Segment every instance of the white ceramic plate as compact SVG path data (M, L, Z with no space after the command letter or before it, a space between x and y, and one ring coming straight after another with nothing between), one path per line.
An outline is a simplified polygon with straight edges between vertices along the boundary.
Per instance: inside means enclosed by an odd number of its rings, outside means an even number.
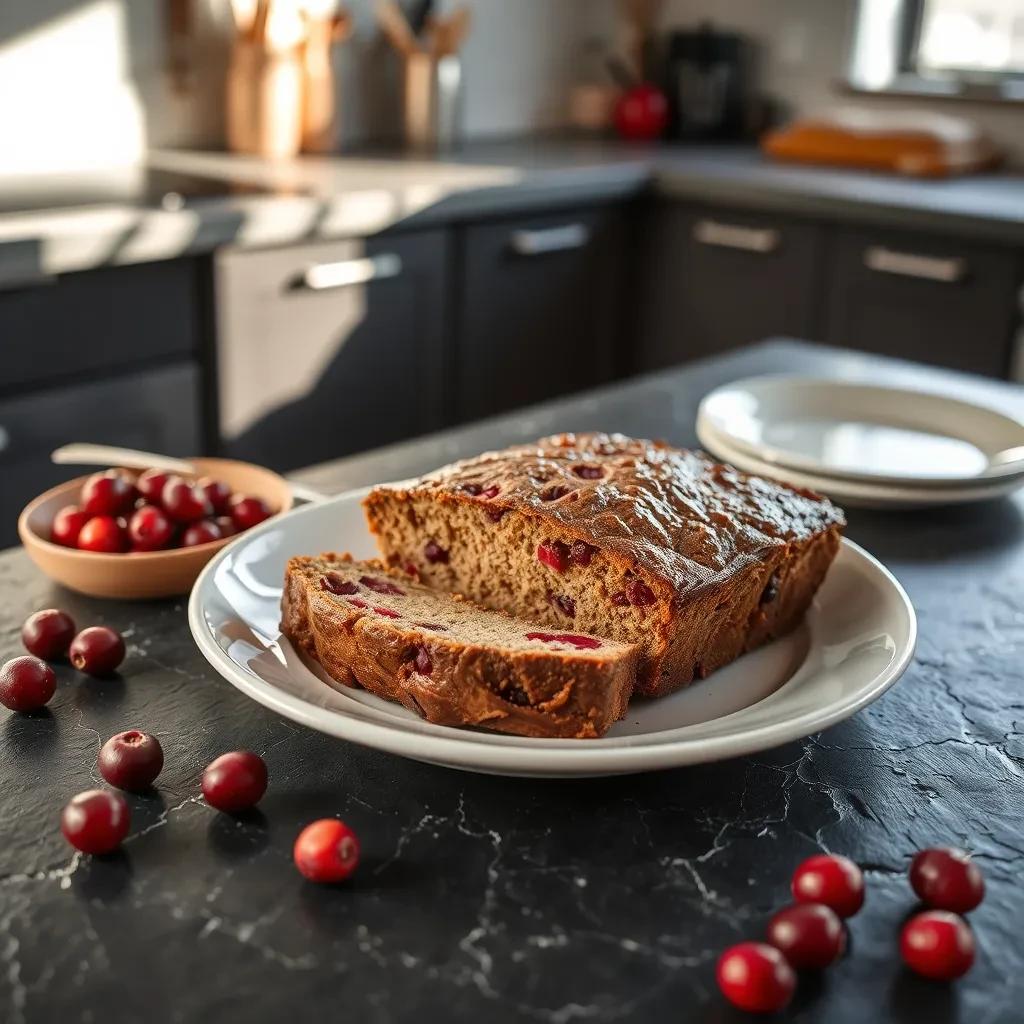
M985 486L953 487L895 485L829 477L796 470L756 458L734 446L726 439L715 432L705 419L697 424L697 432L701 445L718 458L745 472L816 491L848 507L899 510L917 509L989 501L1008 495L1022 486L1024 477L998 478Z
M352 688L332 689L278 632L279 604L285 563L291 555L345 549L362 558L375 552L360 509L361 491L298 509L242 535L210 562L196 583L189 604L189 625L200 649L216 670L248 696L288 718L339 738L427 762L486 773L543 777L598 776L676 767L750 753L802 737L842 720L879 697L900 677L913 655L917 623L908 596L883 566L855 545L846 541L804 625L793 635L745 657L722 671L670 697L635 703L627 717L600 740L529 739L428 724L403 708Z
M904 487L968 488L973 486L988 487L993 481L982 474L997 473L997 482L1013 479L1024 481L1024 459L996 466L992 459L1002 451L1024 445L1024 424L993 410L942 395L842 381L783 376L764 376L742 380L717 389L704 398L698 410L698 428L713 432L733 450L786 469L839 480Z

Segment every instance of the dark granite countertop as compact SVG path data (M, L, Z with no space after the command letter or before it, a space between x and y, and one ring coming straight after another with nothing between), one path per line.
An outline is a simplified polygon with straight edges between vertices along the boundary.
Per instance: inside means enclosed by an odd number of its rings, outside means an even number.
M189 638L183 601L125 604L87 600L55 589L15 550L0 555L0 654L15 654L20 621L37 607L65 605L81 623L107 622L125 631L130 651L121 676L101 683L61 668L59 692L47 712L31 718L0 714L0 1020L18 1022L265 1022L348 1019L364 1022L727 1022L748 1019L726 1008L714 987L714 961L725 945L761 934L770 912L786 902L788 877L798 860L820 850L843 852L865 865L868 905L851 923L852 952L822 980L804 983L788 1019L843 1024L898 1022L993 1024L1021 1020L1024 833L1024 500L908 515L851 512L849 535L884 561L905 585L920 614L919 654L905 677L875 705L826 732L752 757L656 774L576 782L503 779L434 768L335 741L275 717L213 674ZM1024 414L1024 390L854 354L786 343L763 346L311 471L305 480L333 490L426 469L448 457L558 429L604 427L692 443L695 404L711 386L745 374L775 370L873 376L972 393ZM916 847L951 842L971 848L988 879L988 899L971 917L980 946L977 968L955 987L928 983L904 972L897 957L897 926L914 904L904 873ZM157 733L168 757L156 794L132 798L133 828L121 854L101 859L73 856L58 833L58 809L73 793L96 784L95 756L102 739L128 726ZM291 843L304 822L329 814L343 816L361 835L364 861L349 885L325 889L303 882L290 864ZM240 746L258 750L268 762L272 784L257 813L236 819L214 812L198 797L198 774L212 756Z

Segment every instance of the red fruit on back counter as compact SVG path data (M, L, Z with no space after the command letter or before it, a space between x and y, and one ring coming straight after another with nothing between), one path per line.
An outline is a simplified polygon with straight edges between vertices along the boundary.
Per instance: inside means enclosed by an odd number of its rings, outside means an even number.
M0 704L15 712L25 713L41 709L52 697L56 688L56 676L51 667L37 657L26 655L12 659L0 666Z
M220 756L208 765L202 776L202 794L210 805L222 811L232 813L247 809L257 804L266 791L268 779L266 766L262 758L250 751L234 751Z
M76 631L75 623L66 613L57 609L45 609L35 613L27 619L22 628L21 637L25 648L32 654L44 660L51 660L65 656Z
M716 975L719 988L728 1000L739 1009L755 1013L770 1013L783 1009L792 998L796 985L795 973L779 950L767 944L754 942L744 942L727 949L718 960Z
M305 827L296 839L293 851L295 865L303 876L314 882L327 883L339 882L348 878L357 867L360 853L358 840L354 832L342 821L332 818L318 820Z
M955 848L932 848L919 851L914 857L909 870L909 876L912 888L921 900L932 907L962 914L974 909L982 902L985 892L985 883L980 870L965 851Z
M797 903L820 903L829 907L842 918L850 917L860 910L864 902L864 881L862 873L857 865L847 858L839 855L816 855L807 859L798 866L792 878L791 891Z
M222 535L220 528L215 521L205 519L188 526L181 537L181 548L195 546L221 539Z
M228 514L229 504L232 494L230 487L223 482L210 477L203 477L198 481L197 485L206 495L216 515Z
M113 735L101 748L97 762L100 773L109 784L128 791L139 792L146 790L156 779L163 767L164 755L160 744L156 737L138 730L130 730Z
M248 529L262 522L271 516L272 512L267 503L258 497L241 495L235 495L230 501L230 513L236 527L240 531Z
M134 484L125 474L118 470L112 469L91 475L82 487L80 502L82 509L91 516L115 516L127 512L131 508L136 496Z
M122 553L128 550L129 542L127 531L120 520L108 515L100 515L92 518L84 525L79 533L77 543L77 549L101 553Z
M129 522L128 530L133 551L142 552L156 551L167 547L173 537L174 527L164 511L156 505L144 505L133 513Z
M180 477L173 476L168 478L161 493L161 505L169 517L178 522L193 522L211 516L213 511L209 501L204 491Z
M64 807L61 817L61 831L68 842L77 849L88 854L104 854L115 850L127 835L130 824L130 811L124 798L119 794L95 789L78 794Z
M142 497L152 504L160 504L163 488L170 476L168 472L154 469L150 469L143 472L136 481L136 486Z
M51 527L51 541L58 544L69 547L77 547L78 539L81 530L91 517L77 505L69 505L58 511Z
M73 640L69 649L69 658L76 669L92 676L103 676L113 673L123 660L126 652L125 644L119 633L109 627L94 626L81 631Z
M622 138L639 141L656 139L664 132L668 121L668 104L664 93L654 85L649 83L640 83L625 91L617 102L614 113L615 127Z

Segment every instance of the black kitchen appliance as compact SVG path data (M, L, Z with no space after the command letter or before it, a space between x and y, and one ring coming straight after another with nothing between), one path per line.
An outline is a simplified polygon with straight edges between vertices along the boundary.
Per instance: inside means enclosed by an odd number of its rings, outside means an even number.
M747 133L749 118L749 55L747 40L739 34L718 31L709 23L703 23L695 30L672 32L669 38L666 60L666 88L672 113L671 134L678 139L740 139Z

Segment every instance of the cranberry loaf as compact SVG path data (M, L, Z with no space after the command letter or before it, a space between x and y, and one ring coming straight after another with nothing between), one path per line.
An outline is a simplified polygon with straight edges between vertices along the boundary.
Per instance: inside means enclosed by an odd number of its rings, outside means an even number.
M793 629L801 620L839 547L843 512L817 494L746 475L699 452L675 449L661 443L603 434L566 434L455 463L414 481L376 487L363 502L368 521L385 563L436 588L459 593L486 607L509 612L554 628L577 630L640 645L637 693L660 696L705 676L749 650Z
M379 562L354 562L346 556L294 557L287 566L282 606L282 630L295 646L316 659L336 682L359 686L380 697L399 702L430 721L448 725L471 725L524 736L589 738L602 736L625 712L636 674L636 647L576 632L550 631L533 623L476 607L469 602L390 574Z

